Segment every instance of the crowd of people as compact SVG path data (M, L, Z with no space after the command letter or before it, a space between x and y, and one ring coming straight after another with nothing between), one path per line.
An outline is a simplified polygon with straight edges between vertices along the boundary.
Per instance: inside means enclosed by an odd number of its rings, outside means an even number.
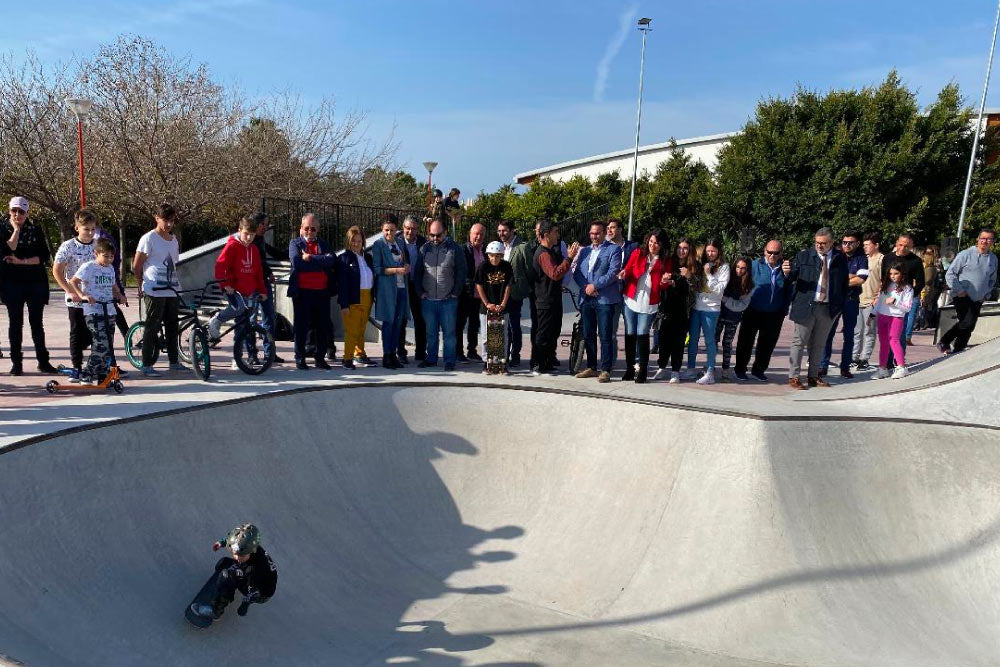
M264 242L270 225L264 213L244 217L216 260L215 275L230 304L210 318L208 330L217 337L221 324L234 316L241 297L257 296L262 306L262 324L275 333L274 276L266 259L289 258L288 295L293 305L295 368L328 370L334 347L331 308L336 298L343 326L343 368L375 366L364 350L365 330L371 316L381 325L382 367L399 370L412 362L405 343L409 322L413 328L413 361L421 369L484 361L487 315L503 316L503 372L522 367L522 315L526 301L530 320L528 369L533 375L558 374L557 343L562 332L564 288L577 286L585 365L574 376L611 382L619 350L618 331L624 321L624 381L768 382L767 373L786 316L793 324L787 382L794 389L830 386L827 377L834 363L844 379L869 368L878 339L877 378L907 376L906 353L915 326L934 326L940 294L949 291L958 319L937 344L944 355L966 348L983 304L997 286L995 231L980 229L976 243L944 266L934 245L916 255L912 236L903 233L885 255L877 233L848 232L838 242L826 226L815 232L813 247L787 255L780 239L767 241L761 257L727 257L721 240L713 238L699 244L685 236L671 243L663 229L652 230L640 243L623 238L620 220L595 220L589 225L587 244L563 242L559 224L539 219L532 239L521 239L507 221L497 223L495 241L487 243L483 224L471 225L465 244L450 237L447 220L456 220L457 189L445 200L439 195L424 220L385 214L379 236L369 247L359 226L347 229L340 252L322 238L315 214L305 214L286 254ZM124 335L128 326L119 304L128 305L118 249L92 213L84 209L75 215L75 237L61 244L52 261L52 276L65 293L73 381L99 381L116 362L113 340L115 326ZM52 374L41 313L48 300L48 247L41 228L30 220L28 200L16 196L9 202L10 217L0 225L1 294L8 313L11 374L22 375L23 312L26 307L39 370ZM169 369L182 369L177 348L179 244L174 233L176 210L163 203L154 214L156 226L140 238L132 264L145 312L142 375L155 376L156 333L164 327ZM82 356L89 345L92 353L85 367ZM721 342L721 371L715 369ZM808 358L803 381L803 356Z

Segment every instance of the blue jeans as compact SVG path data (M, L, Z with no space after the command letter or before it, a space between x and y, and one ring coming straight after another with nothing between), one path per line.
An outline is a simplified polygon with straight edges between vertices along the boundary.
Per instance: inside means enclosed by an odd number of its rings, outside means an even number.
M612 337L613 318L615 313L615 304L599 304L596 299L589 298L581 301L580 307L587 367L591 369L596 369L597 343L599 337L601 346L601 370L610 372L613 366L616 341Z
M856 327L860 309L859 300L846 299L843 305L842 313L834 322L827 339L820 367L824 371L828 370L832 354L833 344L838 328L838 320L843 322L843 343L840 367L841 371L848 371L854 355L854 331Z
M426 361L433 364L438 362L439 329L443 340L443 358L445 365L454 365L456 360L457 298L441 300L422 300L422 311L426 327L427 337L427 350Z
M695 368L699 336L704 333L706 356L706 367L708 371L714 371L717 347L715 334L720 314L719 312L692 310L689 328L689 337L687 366L690 370Z
M638 313L625 306L624 313L625 331L626 335L635 336L633 335L644 336L648 336L656 313Z
M260 303L261 321L262 326L271 334L273 339L275 335L275 313L274 290L273 284L269 281L265 281L267 289L267 300ZM269 349L270 345L266 345L264 352L268 356L270 353Z
M396 295L393 321L381 321L383 357L384 358L396 353L403 324L405 320L404 316L408 298L407 287L396 288Z
M919 295L914 294L913 304L906 317L904 333L902 340L905 348L907 340L912 336L919 307Z

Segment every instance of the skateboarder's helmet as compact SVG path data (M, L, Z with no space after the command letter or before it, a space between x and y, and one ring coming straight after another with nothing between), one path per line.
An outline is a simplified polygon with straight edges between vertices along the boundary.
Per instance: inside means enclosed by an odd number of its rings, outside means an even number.
M235 528L230 534L227 541L227 545L235 554L243 556L253 553L256 549L260 542L260 536L258 528L252 524L246 523Z
M503 244L499 241L493 241L488 244L486 250L486 254L504 254L504 248Z

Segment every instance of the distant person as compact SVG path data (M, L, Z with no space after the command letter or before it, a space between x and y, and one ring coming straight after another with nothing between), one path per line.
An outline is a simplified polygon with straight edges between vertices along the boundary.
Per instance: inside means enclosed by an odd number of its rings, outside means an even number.
M397 218L395 214L388 213L383 216L382 229L382 236L375 241L371 248L371 252L375 279L375 319L380 322L382 327L383 367L389 369L399 369L404 367L397 356L398 336L407 319L408 311L407 277L410 269L405 248L397 237Z
M69 382L78 384L81 380L84 349L92 345L84 307L84 301L70 282L82 265L95 259L96 216L90 210L80 210L74 214L74 226L76 236L62 243L56 252L52 267L52 274L58 286L64 290L69 322L69 349L72 369ZM111 312L115 313L112 305Z
M725 382L731 382L730 369L730 363L732 355L732 344L745 311L749 305L754 289L754 283L750 271L750 259L741 256L730 267L730 278L722 297L722 302L716 334L717 341L721 340L722 348L722 366L721 379Z
M315 329L314 367L328 371L331 367L326 360L327 347L332 336L332 323L330 317L330 305L331 295L337 292L338 281L336 275L337 259L327 241L318 238L319 227L315 214L307 213L300 221L299 236L290 240L287 254L292 267L288 279L288 296L293 302L294 349L295 365L298 370L308 370L306 346L310 331Z
M908 374L905 365L905 349L902 343L902 332L905 325L906 314L914 305L914 293L912 288L904 279L905 268L902 262L896 260L891 263L887 271L887 280L884 284L876 305L879 346L879 364L877 375L879 379L890 377L890 372L887 367L890 351L895 357L897 364L891 375L892 379L901 379Z
M488 371L489 352L487 344L488 328L488 315L503 315L503 354L502 361L504 374L510 374L507 370L507 356L509 348L507 337L509 329L507 321L511 315L508 311L510 291L513 280L513 271L509 262L503 259L504 251L503 242L493 241L486 248L487 261L480 265L474 279L481 306L480 317L480 328L483 333L482 356L484 358L483 373Z
M693 379L697 377L696 364L699 336L704 336L706 355L706 371L697 380L697 384L711 384L715 383L716 343L716 330L721 309L723 294L730 279L730 268L724 259L721 241L717 239L710 239L705 245L700 261L702 272L701 288L694 295L694 301L689 328L687 371L681 375L682 379Z
M854 354L854 334L860 309L860 298L863 284L868 272L868 257L861 248L862 238L860 232L851 231L842 236L841 251L848 262L848 288L840 318L834 319L824 350L819 372L822 377L827 374L839 321L843 324L842 329L843 341L839 368L841 376L847 379L854 378L850 369Z
M479 316L481 303L475 288L474 279L477 271L486 259L484 249L485 227L477 222L470 228L467 242L461 246L466 264L466 279L458 299L456 338L457 361L464 363L471 361L481 362L482 359L477 352L479 332ZM463 352L463 338L466 338L467 333L465 352Z
M876 339L877 321L875 307L882 289L881 279L884 256L879 250L880 236L875 233L869 233L864 238L863 249L868 261L867 273L862 284L859 300L860 311L855 333L853 350L855 355L854 366L856 370L862 371L870 369L869 363Z
M421 368L437 366L439 355L439 335L442 341L444 369L453 372L457 360L456 345L456 328L458 299L465 282L467 266L461 247L447 236L444 224L435 220L430 226L428 235L429 241L419 250L414 279L421 297L428 346L426 359L417 365Z
M556 374L556 349L562 324L562 280L570 271L572 261L579 250L579 243L575 242L567 249L567 258L561 254L560 233L558 225L546 219L539 224L540 246L536 249L533 261L533 270L535 277L535 298L537 314L538 330L535 339L538 348L535 361L539 365L531 373L536 376L543 373Z
M754 286L750 301L741 319L737 341L734 377L739 381L768 382L766 374L789 307L790 285L782 269L783 257L783 244L775 238L766 243L763 256L751 264L751 275ZM748 377L747 372L751 356L754 360Z
M462 215L462 208L459 200L460 194L460 189L452 187L449 192L442 202L444 215L446 216L446 224L457 223L460 219Z
M90 334L91 343L91 352L86 373L93 382L100 384L104 382L111 367L116 366L113 350L114 322L114 302L122 298L122 294L119 290L113 265L115 254L115 246L108 239L96 239L95 244L95 259L87 261L80 266L69 281L78 302L83 304L82 308Z
M658 309L663 289L673 286L672 269L672 260L667 257L668 245L663 230L655 229L646 236L641 249L630 254L628 261L618 276L624 286L625 360L626 367L621 381L647 382L650 351L650 331Z
M428 207L428 211L424 218L424 222L429 226L435 220L439 221L446 226L449 222L445 209L443 194L441 190L435 188L433 191L433 197L431 203Z
M835 317L840 314L848 287L848 270L847 261L843 254L834 250L833 234L831 228L823 227L815 233L814 249L802 250L792 261L784 260L782 269L786 277L792 284L791 304L789 317L795 324L793 339L790 349L789 387L800 390L809 387L829 387L829 383L819 373L823 350ZM800 380L801 363L803 352L808 355L807 385Z
M169 287L177 291L181 289L176 270L179 259L179 243L174 233L177 216L176 211L172 205L165 203L159 206L154 216L156 227L142 236L139 241L132 265L134 275L143 277L137 294L143 302L145 313L142 344L142 376L155 378L161 374L153 368L154 360L158 352L158 336L162 325L165 337L170 370L183 370L178 354L178 298L172 290L157 288Z
M508 322L508 348L506 352L508 357L508 368L519 368L521 361L521 354L523 343L523 335L521 323L523 304L526 294L522 291L518 291L515 296L514 287L512 283L512 292L506 310L509 315ZM513 271L513 262L512 257L517 247L523 244L522 240L516 233L510 221L501 220L497 225L497 234L504 250L504 261L510 263Z
M622 269L620 248L606 239L606 228L603 221L597 220L591 223L589 231L590 244L580 250L576 257L573 278L580 290L579 302L587 367L576 374L577 379L597 377L600 383L610 382L617 344L617 322L616 317L622 298L618 275ZM600 339L600 373L597 369L597 346Z
M920 328L936 328L938 324L938 301L945 281L944 272L941 267L939 246L933 245L928 245L921 256L924 266L925 286L920 295L920 311L917 316Z
M942 337L938 345L939 350L945 354L957 353L965 349L975 328L984 301L990 296L997 284L997 257L992 251L996 238L996 232L990 228L982 228L979 232L975 246L966 249L957 254L949 266L946 275L946 282L952 293L956 317L956 322Z
M401 232L397 233L397 237L406 253L406 261L410 268L406 278L408 297L409 315L413 322L414 348L414 361L419 362L426 358L426 328L421 308L421 301L414 279L417 257L419 250L427 241L426 237L419 233L419 224L415 215L407 215L404 219ZM407 364L409 360L405 346L406 330L406 319L401 324L397 348L397 358L401 364Z
M266 242L266 235L271 229L269 218L266 213L259 212L250 217L256 228L253 242L261 256L261 266L263 270L267 298L261 302L261 315L262 325L272 334L272 340L277 340L276 333L275 277L267 259L284 260L288 258L286 253ZM285 360L276 355L273 363L283 364ZM269 354L269 349L264 349L265 356Z
M685 343L688 334L693 294L699 290L701 285L701 275L694 253L694 243L689 237L683 237L676 243L673 255L669 260L671 267L670 280L660 287L658 314L660 321L658 337L658 368L653 379L658 380L665 377L669 372L669 383L676 384L680 382L680 372L683 362Z
M374 275L374 266L372 254L364 249L365 238L359 226L355 225L349 228L345 235L344 251L337 258L336 270L338 279L338 299L341 310L344 330L344 350L342 364L345 369L354 370L358 367L371 367L375 365L366 354L357 355L358 351L364 351L364 337L373 303Z

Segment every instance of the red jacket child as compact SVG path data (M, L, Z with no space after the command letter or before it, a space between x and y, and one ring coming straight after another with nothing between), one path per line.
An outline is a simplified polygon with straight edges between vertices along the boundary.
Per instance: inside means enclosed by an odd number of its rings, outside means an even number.
M224 290L228 287L245 296L249 296L255 292L262 295L267 294L260 254L251 237L249 242L244 242L241 237L244 233L240 231L229 238L227 242L215 263L215 278L221 281L220 288Z

